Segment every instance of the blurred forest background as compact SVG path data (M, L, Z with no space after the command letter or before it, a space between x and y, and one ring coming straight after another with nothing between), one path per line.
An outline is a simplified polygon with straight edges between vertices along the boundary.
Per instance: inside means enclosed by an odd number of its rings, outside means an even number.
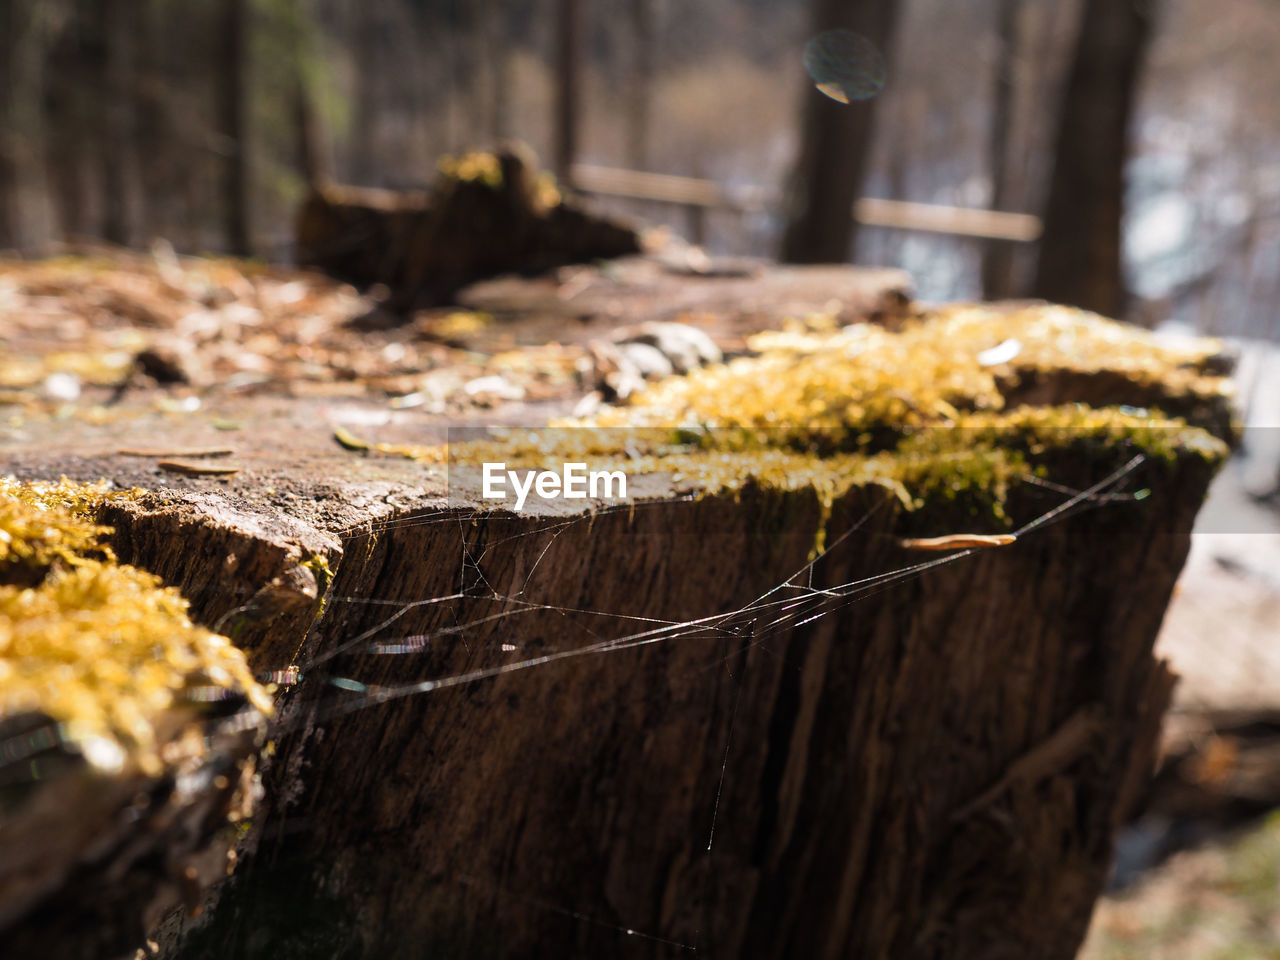
M423 187L434 177L438 157L520 137L563 176L573 162L702 178L768 200L760 209L703 211L617 199L602 202L610 210L697 233L712 253L858 261L909 268L924 298L1045 295L1151 323L1171 318L1213 333L1270 336L1280 295L1280 125L1273 98L1280 85L1280 2L1273 0L474 0L0 0L0 248L38 255L66 241L94 238L136 247L163 236L181 251L220 251L286 260L291 256L293 215L310 182L321 180L390 188ZM849 219L840 193L1033 214L1045 222L1040 243L996 241L870 226L812 243L823 225L809 221L807 247L793 236L806 217ZM875 99L843 106L816 93L800 62L805 41L824 28L844 26L867 35L884 50L888 81Z

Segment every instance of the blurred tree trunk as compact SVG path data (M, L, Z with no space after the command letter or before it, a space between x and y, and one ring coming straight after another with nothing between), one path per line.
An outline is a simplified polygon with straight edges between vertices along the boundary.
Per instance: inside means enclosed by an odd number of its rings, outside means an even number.
M364 0L354 11L355 22L352 29L353 55L356 72L352 110L352 125L349 139L348 166L353 182L364 185L376 185L378 176L378 154L380 105L383 101L383 91L381 66L383 47L382 39L383 9L384 0Z
M791 212L782 243L781 260L793 263L846 262L853 246L856 229L851 210L860 188L869 155L876 100L842 104L810 88L806 90L799 159L789 187ZM812 0L811 35L834 29L848 29L868 39L888 60L900 5L896 0Z
M328 159L324 129L316 108L309 80L310 65L317 52L312 48L314 14L310 0L293 0L291 10L294 34L294 107L296 131L296 160L298 169L308 187L331 183L333 178Z
M322 127L304 75L300 69L294 93L294 106L296 130L296 159L298 170L308 187L331 183L333 179L327 160Z
M42 245L50 239L45 206L48 198L44 161L46 148L43 115L47 45L53 5L32 0L3 0L0 4L0 248L22 249Z
M989 162L992 185L991 207L995 210L1006 210L1013 192L1011 161L1015 76L1019 46L1019 16L1023 0L997 0L997 53L989 147L990 153ZM1014 250L1008 241L992 241L984 252L982 271L983 296L989 300L1007 299L1014 296L1013 281Z
M580 88L582 17L583 0L557 0L556 47L557 78L554 144L554 173L563 182L568 182L570 169L577 156L580 110Z
M126 246L134 241L138 220L139 188L137 144L136 140L137 50L136 38L143 12L137 0L98 0L96 13L101 55L97 65L100 71L97 87L101 100L97 113L100 125L99 140L103 205L102 237L110 242Z
M166 34L162 4L156 0L139 0L140 9L135 27L137 51L133 78L136 98L135 137L139 197L139 227L145 241L164 234L174 212L174 195L180 193L178 177L188 178L181 170L183 164L175 158L174 123L170 84L167 77Z
M19 3L15 2L0 3L0 249L16 248L20 245L21 219L19 200L18 154L21 144L16 121L16 108L17 90L15 82L15 66L21 40Z
M627 162L634 170L648 170L650 161L649 140L656 58L657 13L654 0L629 0L630 24L633 36L633 63L627 101Z
M51 40L47 63L48 78L43 117L48 149L47 172L59 231L64 239L85 236L92 233L97 192L94 188L98 166L93 161L95 126L87 92L91 87L93 53L85 0L71 0L66 6L66 21Z
M1159 0L1087 0L1059 121L1054 163L1034 287L1035 296L1119 317L1124 311L1126 298L1123 276L1121 234L1129 126L1139 77L1152 34Z
M249 0L223 0L222 39L218 68L219 104L219 126L224 139L225 158L222 183L222 211L226 245L230 254L247 257L251 252L249 178L249 128L246 92L250 65L249 32Z

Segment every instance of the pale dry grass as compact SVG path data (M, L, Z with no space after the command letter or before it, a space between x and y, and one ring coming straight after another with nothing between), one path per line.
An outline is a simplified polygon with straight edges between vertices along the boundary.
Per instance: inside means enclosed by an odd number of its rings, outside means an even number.
M1103 899L1096 908L1092 926L1077 960L1251 960L1280 957L1280 815L1273 815L1268 821L1234 837L1197 850L1177 854L1132 889Z

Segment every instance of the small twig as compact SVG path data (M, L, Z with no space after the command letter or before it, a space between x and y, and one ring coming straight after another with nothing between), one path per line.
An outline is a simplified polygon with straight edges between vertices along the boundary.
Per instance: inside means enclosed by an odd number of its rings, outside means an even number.
M158 458L187 457L202 458L214 458L230 456L236 452L235 448L225 447L218 448L179 448L167 449L123 448L116 451L119 456L128 456Z
M971 534L955 534L930 538L901 539L899 544L906 549L936 551L958 549L986 548L1010 545L1017 540L1016 535L1010 534L991 535Z
M172 460L161 460L156 465L164 470L189 476L222 476L234 474L240 471L240 466L203 464Z

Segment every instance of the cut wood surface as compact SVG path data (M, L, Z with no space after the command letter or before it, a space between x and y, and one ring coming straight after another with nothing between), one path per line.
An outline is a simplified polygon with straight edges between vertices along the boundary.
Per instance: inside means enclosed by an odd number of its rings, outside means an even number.
M1111 833L1137 777L1150 770L1170 683L1151 650L1216 459L1188 445L1133 467L1143 500L1078 501L1091 508L1023 531L997 549L920 554L900 539L982 533L940 500L911 514L884 484L853 485L826 507L815 487L756 485L689 498L690 479L655 473L633 509L560 508L553 516L479 510L448 484L447 465L400 455L396 448L444 440L459 423L540 423L575 406L592 383L579 379L540 400L488 400L444 413L388 406L386 393L205 393L198 411L178 414L154 402L176 390L136 381L112 418L51 417L35 404L9 436L0 470L26 478L105 478L150 492L105 510L119 558L154 570L189 596L197 619L232 636L263 674L296 668L298 681L281 690L261 810L233 878L208 894L202 918L175 910L151 933L173 957L668 956L945 958L1072 957L1108 868ZM726 344L805 289L798 272L758 270L752 278L661 274L637 261L632 276L657 275L687 303L715 303L708 328ZM1020 527L1135 460L1125 443L1083 451L1068 438L1033 455L1052 484L1014 482L1001 509ZM474 289L474 307L497 312L519 301L530 330L563 329L565 345L579 334L553 282L533 279ZM171 474L136 453L230 447L240 472L225 476ZM79 956L75 935L46 926L69 891L52 890L14 929L46 932L47 957ZM760 600L796 577L823 617L797 617ZM883 277L831 270L833 288L893 290ZM403 339L403 329L363 333L370 353ZM727 284L753 285L760 299L731 308ZM590 275L578 295L594 298L612 281L604 269ZM1092 399L1067 375L1052 402ZM823 528L829 552L807 567ZM339 444L335 425L369 445ZM1130 369L1135 394L1156 389ZM1195 422L1217 429L1217 407Z

